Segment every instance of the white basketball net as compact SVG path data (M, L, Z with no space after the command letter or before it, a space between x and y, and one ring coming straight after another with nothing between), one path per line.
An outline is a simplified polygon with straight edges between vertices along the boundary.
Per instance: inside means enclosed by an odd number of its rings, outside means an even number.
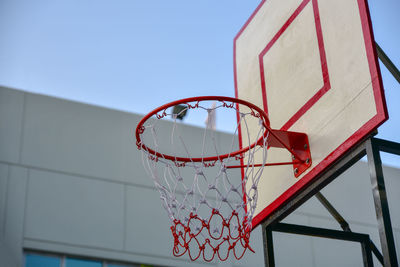
M184 111L197 112L202 111L206 113L227 111L238 116L237 126L233 134L222 133L206 127L201 131L177 121L176 116L165 110L156 114L144 123L140 134L142 142L137 146L142 152L143 163L159 192L164 207L172 223L171 229L174 240L173 254L180 257L187 252L191 260L195 260L201 257L206 261L212 261L216 254L220 260L227 260L231 251L236 259L241 259L247 249L253 251L249 245L249 240L252 223L258 197L257 186L267 160L267 136L262 120L258 114L246 106L219 100L214 104L209 101L199 101L194 104L186 103ZM239 130L242 137L244 147L259 140L258 144L244 153L235 156L230 154L239 149L238 136ZM195 162L191 160L184 162L175 160L176 157L195 158L204 158L209 156L216 156L216 160ZM142 143L160 154L156 156L147 149L142 147ZM165 154L174 155L174 160L164 158ZM224 154L229 154L224 160L219 157ZM171 123L166 120L169 116L173 118ZM225 148L220 147L225 144Z

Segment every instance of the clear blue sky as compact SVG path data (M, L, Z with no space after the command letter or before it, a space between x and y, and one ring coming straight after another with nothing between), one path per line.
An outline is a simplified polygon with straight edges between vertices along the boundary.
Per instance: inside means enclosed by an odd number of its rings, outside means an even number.
M200 95L217 95L234 96L233 73L233 38L261 0L65 0L0 0L0 84L19 89L137 113L147 113L150 109L178 98ZM400 0L369 0L376 40L396 65L400 67L400 26ZM387 97L390 119L379 130L379 137L400 143L400 86L381 64L382 74ZM395 156L390 157L384 156L387 163L400 166L400 158Z

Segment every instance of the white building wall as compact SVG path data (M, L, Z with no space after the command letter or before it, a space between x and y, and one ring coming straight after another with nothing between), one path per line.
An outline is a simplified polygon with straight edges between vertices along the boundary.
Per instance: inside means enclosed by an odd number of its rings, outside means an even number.
M0 87L0 266L23 266L23 250L34 250L122 261L172 266L199 266L208 265L231 266L263 266L263 253L261 231L259 227L253 231L252 242L257 254L248 253L241 261L230 260L226 263L212 263L190 262L187 257L176 258L171 255L172 243L169 220L161 205L158 193L153 187L152 182L145 174L140 155L136 148L133 132L139 120L142 116ZM376 245L380 247L368 169L365 162L359 162L322 191L349 223L353 231L369 234ZM362 266L360 244L285 234L274 233L275 258L277 266ZM285 220L291 223L341 229L317 200L312 198ZM395 237L398 252L400 247L400 169L384 167L385 179ZM198 128L187 126L187 131L200 132Z

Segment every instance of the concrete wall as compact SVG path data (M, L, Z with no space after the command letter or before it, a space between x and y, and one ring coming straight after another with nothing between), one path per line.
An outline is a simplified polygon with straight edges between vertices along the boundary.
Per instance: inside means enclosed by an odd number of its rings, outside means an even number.
M142 116L0 87L0 266L22 266L24 250L34 250L140 263L174 266L185 266L189 264L196 266L210 265L229 266L261 266L264 260L260 227L253 231L252 242L257 254L248 253L242 261L230 260L225 263L191 263L186 257L176 258L171 255L172 240L168 218L160 203L158 192L154 189L151 180L146 176L132 133L137 123ZM362 266L360 245L346 242L274 233L276 266ZM368 169L365 162L360 162L323 190L325 195L349 222L354 232L369 233L376 245L380 247ZM338 225L315 199L311 199L284 221L292 223L339 229ZM385 166L385 176L392 220L398 251L400 247L400 170ZM192 131L198 131L195 127L187 126Z

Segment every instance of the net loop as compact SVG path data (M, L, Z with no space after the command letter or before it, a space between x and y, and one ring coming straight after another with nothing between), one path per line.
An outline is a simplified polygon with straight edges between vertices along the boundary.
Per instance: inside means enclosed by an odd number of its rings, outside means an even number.
M192 104L186 103L186 104L188 107L188 109L194 109L199 107L199 101L196 101L198 102L194 105L190 105Z
M213 210L209 220L202 220L202 228L196 233L192 233L192 229L188 226L193 219L199 219L197 215L191 214L189 221L185 224L178 220L174 220L174 225L170 227L174 238L174 243L173 254L178 257L184 255L187 251L192 262L202 256L205 261L212 261L216 255L222 261L226 260L229 256L230 251L233 250L234 257L237 259L241 259L247 249L248 249L254 252L249 243L250 232L239 226L237 236L231 235L230 224L231 220L234 218L239 222L238 214L233 211L228 223L217 210ZM209 221L210 222L213 216L220 216L223 221L223 227L228 229L229 234L227 236L223 236L223 231L218 235L216 236L211 233ZM207 229L210 237L214 240L222 241L213 246L210 239L207 237L202 245L197 237L199 236L203 229L203 228ZM220 247L226 243L229 245L225 255L221 254ZM190 249L190 245L194 245L198 247L198 253L194 256L195 253ZM239 256L236 251L238 244L242 245L243 251ZM206 246L212 249L212 255L206 255ZM179 228L183 228L184 232L178 230Z
M161 115L157 114L156 115L157 119L161 119L167 116L167 114L165 110L164 111Z

